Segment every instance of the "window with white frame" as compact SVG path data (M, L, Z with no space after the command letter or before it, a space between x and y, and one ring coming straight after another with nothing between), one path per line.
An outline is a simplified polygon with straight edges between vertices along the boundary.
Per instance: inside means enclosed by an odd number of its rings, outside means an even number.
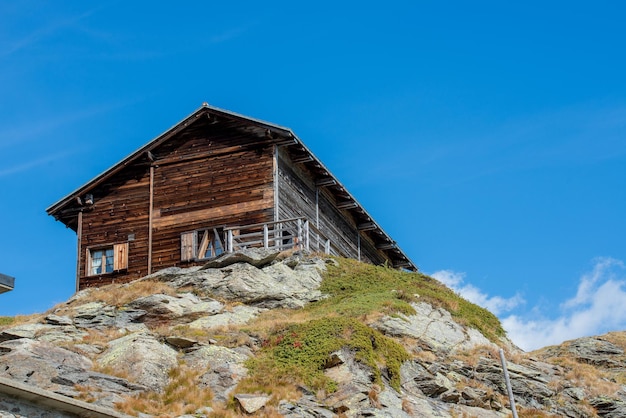
M124 243L120 244L114 244L106 246L96 247L87 249L87 259L86 268L87 276L91 276L110 273L117 271L126 269L128 266L128 243Z
M222 238L223 232L221 228L212 228L214 229L197 230L181 234L181 261L188 261L208 259L216 257L224 253L224 248Z

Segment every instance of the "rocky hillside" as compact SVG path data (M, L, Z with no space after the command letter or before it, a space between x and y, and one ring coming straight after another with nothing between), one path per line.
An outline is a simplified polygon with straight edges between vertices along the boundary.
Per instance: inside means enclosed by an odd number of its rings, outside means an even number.
M519 417L626 417L626 332L581 339L525 354L507 340L496 316L460 297L428 276L362 264L351 260L258 251L227 255L202 267L163 270L136 282L83 291L46 313L27 317L0 318L0 376L134 416L193 417L222 417L251 415L273 417L511 417L498 349L505 350ZM29 416L0 399L0 418Z

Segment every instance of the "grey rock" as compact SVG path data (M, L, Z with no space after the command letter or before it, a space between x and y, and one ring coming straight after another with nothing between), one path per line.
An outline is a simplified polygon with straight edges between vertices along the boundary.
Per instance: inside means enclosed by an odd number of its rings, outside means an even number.
M428 345L431 350L440 351L466 350L479 345L494 345L478 332L470 332L453 320L449 312L440 308L435 308L424 302L410 303L417 313L411 315L385 316L372 326L386 334L392 336L406 336L415 338Z
M269 264L277 258L280 253L273 250L269 250L261 248L250 248L243 251L238 251L231 253L226 253L215 259L210 261L203 266L202 269L220 269L238 263L245 263L258 268L262 267Z
M147 389L143 386L134 384L124 379L91 371L92 363L89 359L78 354L53 345L47 342L28 339L20 339L6 342L1 344L7 351L0 358L0 376L6 377L44 389L68 396L75 397L81 395L75 388L79 386L88 387L97 404L108 407L113 407L114 403L123 400L119 395L131 395Z
M271 397L263 395L245 394L237 394L233 397L238 403L242 410L249 414L255 413L266 405L270 398Z
M140 333L134 333L109 342L107 350L96 360L101 367L110 367L126 372L136 382L158 392L163 391L169 380L168 371L177 366L177 352L167 345L161 343L151 336Z
M200 270L184 269L169 269L151 277L166 281L175 287L193 286L202 292L228 300L233 300L265 308L299 308L310 302L324 298L319 289L322 278L320 273L325 270L325 262L319 259L301 260L294 258L281 261L276 260L278 253L269 253L265 254L264 250L251 250L246 252L229 254L212 261Z
M326 408L321 404L306 398L302 398L297 401L290 401L280 400L278 407L278 411L284 416L290 418L332 418L336 417L336 414Z
M606 397L599 397L592 399L588 402L597 410L597 412L600 417L613 418L626 418L626 402L621 400L614 399Z
M35 339L52 342L68 342L81 340L88 334L83 331L79 330L75 327L71 325L62 326L34 323L36 324L24 324L4 330L0 335L0 342L5 341L22 338Z
M612 357L624 355L624 350L610 342L597 337L585 337L569 342L568 347L569 352L573 354L577 360L589 364L606 367L620 367L620 361Z
M443 375L439 373L435 375L425 374L421 374L415 377L414 381L418 389L427 396L432 397L436 397L443 393L453 389L454 385Z
M66 316L59 316L52 314L45 317L45 321L49 324L54 325L73 325L73 321L70 317Z
M183 357L183 361L191 367L197 370L207 370L199 377L199 384L210 388L214 394L216 400L223 402L227 401L228 397L239 381L243 378L247 376L247 369L243 366L248 357L225 347L211 345L199 348L188 353Z
M172 296L161 294L156 294L140 298L126 305L133 310L145 312L141 320L146 321L156 320L161 321L165 319L171 320L174 319L186 318L190 320L206 315L210 315L219 312L223 308L223 304L214 300L202 300L189 292L178 296Z
M182 349L186 349L191 347L197 344L197 341L188 338L177 336L168 336L164 338L167 343L175 348Z
M563 390L563 393L568 396L575 400L579 401L584 399L586 398L586 394L583 388L573 387L571 388L567 388Z
M237 305L227 311L217 314L200 318L188 324L189 327L195 329L207 329L224 326L233 325L242 325L247 323L254 318L258 316L259 313L263 311L261 308L243 305Z
M91 328L100 330L108 328L117 328L121 330L127 330L133 332L145 329L145 325L136 323L147 313L143 310L125 309L119 309L113 306L107 305L101 302L91 302L73 308L74 312L74 323L76 327L89 329Z

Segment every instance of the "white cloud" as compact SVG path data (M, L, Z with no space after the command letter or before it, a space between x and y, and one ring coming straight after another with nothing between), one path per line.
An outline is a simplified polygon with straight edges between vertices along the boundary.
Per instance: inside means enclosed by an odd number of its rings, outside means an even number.
M52 155L48 155L40 158L35 159L18 164L6 167L0 169L0 178L22 172L30 170L53 161L61 159L72 153L68 152L61 152Z
M498 296L490 296L471 284L464 284L465 277L465 273L461 273L448 270L440 270L430 275L437 279L463 297L471 302L483 307L487 309L496 315L510 311L515 308L524 303L524 299L518 294L510 298L505 298Z
M580 279L576 295L560 305L561 313L557 318L549 318L529 319L516 315L507 316L502 321L510 339L525 350L533 350L544 346L558 344L565 340L604 333L613 330L626 329L626 267L622 261L610 258L597 258L591 272L583 275Z

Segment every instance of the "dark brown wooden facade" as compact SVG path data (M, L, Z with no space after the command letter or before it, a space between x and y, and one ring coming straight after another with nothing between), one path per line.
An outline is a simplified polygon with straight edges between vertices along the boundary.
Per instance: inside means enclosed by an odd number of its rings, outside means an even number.
M307 237L306 248L412 270L417 268L341 184L289 129L205 105L181 122L108 170L48 208L47 212L77 233L77 289L115 282L127 282L166 267L195 265L222 252L232 250L233 234L241 236L265 236L265 243L297 243L294 233L276 229L289 221L317 238L310 244ZM262 241L248 241L257 247ZM269 234L267 224L275 227ZM254 233L246 234L245 227Z

